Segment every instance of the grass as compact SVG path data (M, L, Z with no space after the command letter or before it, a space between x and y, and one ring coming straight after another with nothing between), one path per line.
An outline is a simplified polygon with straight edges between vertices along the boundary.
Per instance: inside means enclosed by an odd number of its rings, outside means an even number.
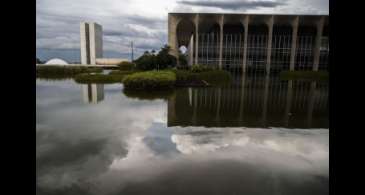
M102 83L106 84L111 83L124 83L125 89L130 90L159 89L171 89L175 86L188 86L192 87L197 86L212 86L229 84L232 79L229 72L221 70L213 70L201 65L195 66L195 70L176 70L176 69L157 71L151 71L139 72L135 70L113 70L107 74L99 74L103 70L100 68L92 68L84 66L50 66L45 65L41 66L37 66L37 78L60 79L64 79L73 78L78 83Z
M85 73L74 76L74 80L78 83L101 83L105 84L116 83L121 83L125 75L109 74L110 75L100 74L94 74Z
M102 68L94 68L83 66L54 66L46 65L36 66L36 77L39 78L50 78L50 79L54 78L58 79L65 78L71 78L79 74L84 73L97 73L102 72Z
M130 90L131 89L135 90L154 89L172 89L174 86L176 79L176 75L171 71L146 71L144 72L139 72L128 75L123 79L124 86L126 90Z
M191 68L191 72L198 73L203 72L215 70L213 68L206 65L202 65L196 64L197 65L192 65Z
M327 71L284 71L280 72L280 78L283 80L328 80L329 78L329 72Z
M153 90L149 91L137 90L129 90L124 88L123 91L123 92L127 97L142 100L151 100L164 99L164 100L168 99L174 94L174 90L169 89L167 90Z

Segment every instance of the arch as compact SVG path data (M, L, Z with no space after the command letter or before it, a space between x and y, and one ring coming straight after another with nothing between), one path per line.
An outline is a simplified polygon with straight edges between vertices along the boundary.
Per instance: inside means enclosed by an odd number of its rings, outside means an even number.
M265 35L269 34L268 33L268 26L265 24L249 24L248 31L249 34Z
M312 70L314 61L315 40L317 31L317 27L314 25L310 24L306 24L304 25L300 25L298 28L297 46L296 50L295 61L295 70Z
M324 36L328 37L329 35L329 26L327 25L325 25L323 29L322 37L323 36Z
M219 21L220 16L216 15L208 14L210 15L203 16L199 18L199 23L198 27L199 27L197 50L198 50L197 55L197 64L210 65L214 66L218 65L219 51L219 39L220 29L218 21ZM196 40L195 38L194 41ZM195 55L193 56L196 57Z
M255 73L261 74L265 73L266 69L267 61L267 54L268 36L269 30L268 25L262 22L263 23L255 23L249 24L248 30L247 47L246 71L250 73L251 74L257 74Z
M225 23L223 27L223 34L244 34L244 25L241 23Z
M236 18L235 20L233 17L227 16L226 21L223 25L223 38L222 61L222 65L224 69L228 70L234 74L234 75L238 75L239 71L242 69L243 59L243 51L244 37L244 33L245 29L243 23Z
M179 49L183 44L185 47L189 47L190 40L193 34L194 36L195 32L195 25L191 20L187 19L183 19L179 21L176 28L177 42L178 42L177 45Z
M282 70L289 70L290 66L291 51L292 43L292 38L293 26L289 24L279 24L273 26L272 46L271 49L271 72L278 72Z
M298 36L316 36L317 29L316 26L312 25L300 25L298 28Z
M220 30L218 21L214 18L202 18L200 19L199 28L199 34L209 34L213 33L215 34L219 34Z
M290 25L289 24L287 25L281 24L283 25L275 25L274 23L273 30L273 36L278 35L291 36L292 34L293 27Z
M182 53L180 51L180 49L183 45L186 49L186 53L183 55L186 55L188 59L187 58L188 62L187 64L191 65L193 62L193 56L194 42L196 31L194 22L190 19L192 18L182 18L178 23L176 28L177 42L178 53Z

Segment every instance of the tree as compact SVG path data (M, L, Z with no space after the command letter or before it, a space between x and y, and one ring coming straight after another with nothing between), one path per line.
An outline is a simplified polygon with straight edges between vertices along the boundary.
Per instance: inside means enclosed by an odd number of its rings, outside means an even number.
M136 64L136 68L140 70L150 70L155 69L156 65L156 59L155 61L156 56L152 54L147 51L145 51L143 55L133 62L137 63Z
M144 70L160 69L164 69L168 67L168 66L172 66L172 67L176 66L177 59L173 56L169 54L170 48L167 44L163 46L156 56L154 50L151 51L151 54L149 51L145 51L143 55L136 60L135 61L137 69Z
M173 56L169 54L170 48L168 45L164 45L164 47L162 47L160 51L157 55L156 58L156 62L160 69L163 69L169 67L167 66L172 66L172 67L176 66L177 61L176 57Z
M187 66L188 65L187 56L184 54L180 53L179 56L179 60L180 66Z
M43 62L38 58L36 58L36 64L42 64Z

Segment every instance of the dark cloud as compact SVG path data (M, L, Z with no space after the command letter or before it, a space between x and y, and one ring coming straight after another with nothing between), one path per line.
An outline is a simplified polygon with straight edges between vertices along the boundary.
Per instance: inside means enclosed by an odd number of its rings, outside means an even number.
M235 1L229 0L231 1L221 1L223 0L215 1L217 0L209 1L191 1L181 0L183 1L178 1L178 3L186 5L195 6L212 7L224 9L235 10L245 10L249 9L262 8L262 7L267 8L273 8L278 6L285 5L283 2L273 1L269 1L265 0L261 1L249 1L245 0Z
M48 58L70 56L64 60L73 61L79 58L79 51L76 55L75 51L80 49L80 40L79 23L82 21L95 21L103 26L104 41L103 48L105 57L111 57L110 52L117 54L128 53L130 49L129 45L131 41L135 41L135 57L137 57L146 50L158 49L167 43L167 12L212 12L223 13L221 12L241 13L244 11L252 13L268 13L301 14L324 14L328 13L328 0L226 0L228 1L220 0L174 0L168 1L158 0L151 2L144 2L124 0L65 0L61 1L57 0L37 0L36 7L36 43L37 53L42 50L41 55Z
M156 28L161 29L165 28L165 27L167 20L167 19L162 20L162 19L147 17L135 15L131 15L129 16L128 16L124 19L126 20L131 24L136 24L151 28Z
M43 60L56 57L64 57L66 61L79 61L79 55L80 41L80 37L79 26L81 21L93 21L102 25L103 29L103 45L104 57L126 57L126 54L130 52L130 42L135 41L135 56L137 57L147 49L154 49L153 45L158 48L167 41L165 29L166 27L167 18L145 15L137 15L136 13L118 12L110 12L111 6L108 4L104 6L97 6L103 4L96 0L89 0L84 6L83 0L75 1L71 6L70 1L60 2L49 0L47 1L37 1L36 12L36 38L37 56ZM113 3L113 1L107 1L108 3ZM138 46L143 44L143 48Z

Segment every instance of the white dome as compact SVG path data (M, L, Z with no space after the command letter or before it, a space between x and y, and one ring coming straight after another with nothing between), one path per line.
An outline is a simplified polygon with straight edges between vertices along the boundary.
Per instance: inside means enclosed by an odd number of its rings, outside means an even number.
M63 60L58 58L56 58L48 60L45 64L56 65L67 65L68 63L67 62Z

